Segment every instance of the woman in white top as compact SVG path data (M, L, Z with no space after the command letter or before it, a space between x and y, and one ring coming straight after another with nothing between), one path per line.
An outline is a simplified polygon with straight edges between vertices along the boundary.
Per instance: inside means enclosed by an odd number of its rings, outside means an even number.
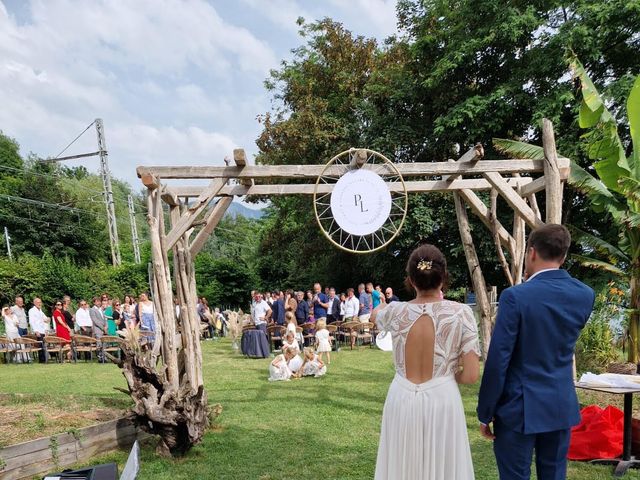
M6 337L10 340L13 340L20 337L19 330L18 332L19 321L16 315L13 313L8 305L5 305L2 310L2 314L4 322L5 332Z
M463 406L457 383L467 384L476 382L479 374L479 352L476 321L471 309L466 305L440 299L440 290L447 281L446 260L440 251L432 245L423 245L414 250L407 263L407 284L416 291L416 298L410 302L394 302L386 306L382 304L374 312L373 318L381 330L389 332L392 337L396 375L389 389L383 411L382 424L375 474L375 480L395 479L448 480L472 480L474 476Z

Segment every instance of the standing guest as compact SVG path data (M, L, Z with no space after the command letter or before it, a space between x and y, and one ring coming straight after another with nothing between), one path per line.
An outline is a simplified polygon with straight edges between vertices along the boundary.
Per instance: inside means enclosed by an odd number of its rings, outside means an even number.
M90 310L90 315L92 322L93 333L97 341L96 345L98 359L102 364L105 361L101 338L107 334L107 321L102 308L102 302L100 297L93 297L93 306Z
M11 308L12 312L18 320L18 329L20 336L24 336L28 334L28 324L27 317L24 306L24 300L22 296L16 296L14 305Z
M19 320L8 305L4 305L2 310L2 314L4 323L6 337L10 340L13 340L20 337L19 328Z
M556 224L547 224L532 231L528 239L525 261L526 282L503 290L500 297L496 322L489 349L479 394L477 411L482 436L492 440L500 478L517 480L529 478L532 458L535 451L537 478L542 480L566 478L567 455L572 427L580 422L580 412L574 384L573 359L575 344L592 311L595 298L593 290L561 269L571 244L571 236L566 227Z
M271 293L269 292L265 292L264 297L264 299L269 306L272 307L274 299L273 298Z
M256 296L256 302L254 306L253 313L253 322L257 329L262 330L266 335L267 321L271 312L271 308L265 300L263 299L262 294L258 293Z
M313 308L315 321L317 322L322 320L326 322L328 303L328 297L322 292L322 288L319 282L314 284Z
M307 289L305 299L309 309L309 313L308 318L305 322L313 322L314 320L314 302L313 300L314 296L312 291Z
M113 307L111 299L105 294L101 296L101 307L104 313L107 323L107 335L112 336L116 334L116 326L113 317Z
M345 315L345 309L344 311L345 303L347 298L345 293L341 293L340 296L340 321L344 321Z
M367 291L371 294L372 300L372 310L378 307L381 302L384 303L384 297L382 293L381 288L379 285L374 288L372 283L367 283Z
M204 297L202 297L198 300L200 300L198 311L200 317L200 321L206 325L209 336L209 339L213 339L215 335L214 322L214 318L210 308L208 304L208 300Z
M134 326L138 325L140 321L139 308L136 299L135 295L130 295L131 303L130 311L132 316L131 319L132 325Z
M324 293L328 298L330 291L330 287L326 286L324 289Z
M139 298L140 326L141 330L143 330L155 333L156 329L155 326L154 305L152 301L148 297L146 293L142 293ZM153 343L154 341L154 337L150 337L150 342Z
M288 289L285 293L285 308L286 312L291 312L295 314L297 307L298 303L295 297L294 292L290 289Z
M327 363L330 364L331 340L328 329L327 330L325 321L319 320L316 324L316 331L315 335L316 347L316 351L319 355L320 360L322 361L324 353L328 354L327 355Z
M297 294L297 307L295 313L295 317L298 325L302 325L302 324L306 323L309 317L309 307L308 303L304 299L304 294L300 290Z
M75 325L74 314L72 310L71 300L70 296L66 295L62 299L63 312L64 318L65 316L65 321L73 333L75 330Z
M46 334L47 326L49 322L49 318L42 312L42 300L37 296L33 301L33 306L28 312L29 324L31 330L36 336L39 341L43 342ZM39 359L40 363L45 363L46 359L46 355L43 347L43 349L39 351Z
M353 321L358 319L358 315L360 307L359 299L355 297L354 290L353 288L348 288L347 293L347 297L344 304L344 321L347 322Z
M127 327L130 323L133 317L132 306L132 297L129 295L125 295L122 307L122 316L124 327Z
M62 301L56 301L53 311L52 316L56 331L56 336L64 339L70 342L71 340L71 334L72 330L68 325L65 318L63 309L63 305Z
M123 315L123 307L118 299L113 299L113 321L115 325L116 333L124 329L125 325Z
M330 324L336 321L340 320L340 301L336 295L336 292L334 287L329 288L329 293L327 301L327 315L326 322Z
M271 317L274 323L281 326L285 325L285 305L283 297L277 292L273 292L272 296L273 302L271 306L272 310Z
M393 290L391 287L387 287L385 291L386 304L387 303L388 304L399 301L399 299L395 294L394 296Z
M93 324L89 309L89 306L86 300L81 300L79 303L79 307L76 313L76 324L78 328L80 334L86 336L93 336Z
M371 295L365 291L365 285L361 283L358 287L359 294L358 298L359 302L359 307L358 318L361 323L369 322L370 317L372 309L372 302Z

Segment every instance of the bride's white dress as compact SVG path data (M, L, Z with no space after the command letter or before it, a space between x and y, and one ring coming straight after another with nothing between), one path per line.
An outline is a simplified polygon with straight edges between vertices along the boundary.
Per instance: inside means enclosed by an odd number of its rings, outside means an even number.
M384 407L375 476L375 480L474 480L474 474L463 406L459 390L454 376L461 356L471 351L479 352L476 321L470 308L465 305L445 300L440 302L421 304L412 304L404 302L394 302L377 314L376 322L380 329L390 332L392 336L396 374L390 386ZM405 345L408 334L415 321L423 315L429 316L434 322L435 341L432 379L422 384L415 384L407 380L405 369Z

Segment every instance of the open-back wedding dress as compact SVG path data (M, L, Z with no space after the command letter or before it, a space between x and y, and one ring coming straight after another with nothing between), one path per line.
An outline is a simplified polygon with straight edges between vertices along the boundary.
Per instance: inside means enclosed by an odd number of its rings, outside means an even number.
M455 375L459 365L461 356L471 351L479 353L476 321L469 306L445 300L433 303L415 304L403 302L394 302L377 314L376 322L379 328L392 334L394 360L396 374L390 386L384 407L375 476L375 480L473 480L474 476L463 406ZM405 363L405 347L409 333L417 320L432 321L434 337L433 352L433 372L431 378L420 384L413 383L406 378Z

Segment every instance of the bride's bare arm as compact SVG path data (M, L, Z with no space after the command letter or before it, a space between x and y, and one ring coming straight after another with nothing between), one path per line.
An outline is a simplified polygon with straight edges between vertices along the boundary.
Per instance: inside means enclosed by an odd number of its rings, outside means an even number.
M472 351L461 356L460 369L455 375L456 381L460 384L471 384L476 383L479 377L480 369L478 355Z

